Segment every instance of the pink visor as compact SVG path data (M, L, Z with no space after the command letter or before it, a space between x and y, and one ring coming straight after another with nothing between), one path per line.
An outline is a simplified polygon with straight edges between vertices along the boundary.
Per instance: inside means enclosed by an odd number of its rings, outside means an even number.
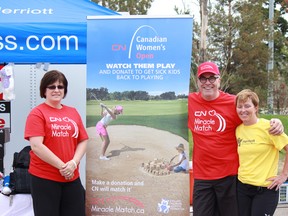
M123 107L119 105L118 105L114 107L116 108L115 109L121 113L123 112Z

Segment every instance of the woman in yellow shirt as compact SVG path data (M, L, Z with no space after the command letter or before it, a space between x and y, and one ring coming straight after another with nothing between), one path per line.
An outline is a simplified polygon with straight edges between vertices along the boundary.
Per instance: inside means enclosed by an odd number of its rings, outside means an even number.
M244 216L248 216L273 215L277 206L279 197L279 187L287 180L288 174L288 136L284 133L277 136L271 135L268 131L270 124L268 119L258 118L259 104L259 99L256 93L248 89L245 89L237 94L236 99L236 110L239 117L243 123L236 128L236 135L238 146L239 161L237 194L238 198L239 215ZM285 160L283 168L279 175L277 175L278 171L279 151L283 149L286 151Z

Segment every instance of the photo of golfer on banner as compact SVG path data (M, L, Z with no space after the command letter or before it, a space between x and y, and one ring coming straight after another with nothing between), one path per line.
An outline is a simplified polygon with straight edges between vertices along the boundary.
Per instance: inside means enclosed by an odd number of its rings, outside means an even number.
M101 110L101 114L102 118L96 125L96 131L100 136L102 141L102 145L101 154L99 158L101 160L110 160L110 158L105 156L105 154L109 144L110 144L110 140L109 135L107 129L106 129L110 122L116 119L118 115L122 114L123 112L123 107L119 105L118 105L111 109L106 106L105 104L101 103L100 102Z

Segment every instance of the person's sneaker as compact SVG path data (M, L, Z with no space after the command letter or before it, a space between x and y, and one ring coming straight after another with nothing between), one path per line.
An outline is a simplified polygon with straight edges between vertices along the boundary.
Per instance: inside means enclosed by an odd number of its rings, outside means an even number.
M108 158L105 156L100 156L99 159L102 160L110 160L110 158Z

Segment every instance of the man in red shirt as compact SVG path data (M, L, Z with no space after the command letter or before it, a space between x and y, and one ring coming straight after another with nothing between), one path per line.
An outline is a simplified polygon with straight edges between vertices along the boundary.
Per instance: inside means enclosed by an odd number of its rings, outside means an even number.
M192 133L194 145L193 152L193 169L194 181L193 204L193 216L212 216L216 215L227 216L237 216L238 212L236 190L237 175L239 163L238 158L236 137L235 136L235 129L241 122L236 112L235 101L235 96L219 90L220 84L220 73L217 65L211 62L205 62L199 65L197 73L197 84L200 92L190 93L188 99L188 126ZM272 119L270 122L271 125L270 132L274 134L278 134L283 132L283 126L279 120Z

